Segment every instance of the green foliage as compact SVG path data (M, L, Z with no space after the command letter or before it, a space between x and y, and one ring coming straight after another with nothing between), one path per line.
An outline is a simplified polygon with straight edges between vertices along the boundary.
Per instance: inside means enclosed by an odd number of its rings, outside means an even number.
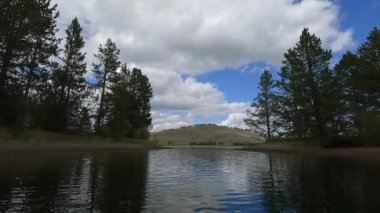
M108 108L110 102L110 98L109 85L111 80L114 79L117 74L116 72L120 65L119 57L120 51L117 47L115 43L110 39L108 39L105 45L100 45L98 49L98 53L94 55L98 62L93 64L93 72L94 72L98 87L100 89L99 106L97 111L95 129L98 134L102 134L108 131L106 125L108 117L108 111L107 106Z
M307 138L310 137L325 137L327 120L326 116L327 110L324 104L329 101L324 98L328 97L327 93L331 83L332 76L329 66L329 62L332 56L331 51L323 49L321 40L313 34L309 33L308 29L304 29L296 46L285 53L285 58L280 74L281 79L278 83L279 89L279 101L282 111L278 112L281 117L280 120L283 125L284 133L287 137Z
M83 38L81 35L82 29L76 17L67 29L66 32L65 46L61 60L61 64L54 67L51 79L52 81L52 89L50 93L53 108L52 108L55 119L55 129L51 130L64 131L70 130L73 131L77 131L80 127L80 114L82 106L82 99L86 96L85 92L86 84L84 76L86 72L85 53L82 53L85 43Z
M86 107L82 107L81 111L80 112L79 122L78 131L80 133L88 134L92 132L91 116L90 115L89 111Z
M277 98L274 92L275 82L272 78L272 76L269 70L265 70L261 76L258 89L259 89L259 92L253 103L251 104L251 108L248 112L249 118L244 120L246 124L257 131L262 134L266 134L266 138L270 139L275 131L276 131L278 127L276 121L276 113L275 113L277 105Z
M344 55L339 63L335 67L335 83L338 89L338 95L339 104L336 109L336 125L338 134L353 137L358 137L363 143L374 145L378 145L380 128L380 56L380 29L374 28L367 38L366 42L360 46L356 54L348 52Z
M123 65L120 72L115 75L114 79L112 79L113 83L111 87L111 101L109 125L112 136L116 138L125 137L144 138L148 138L148 128L151 124L150 103L150 99L152 96L152 89L148 79L145 75L142 74L141 70L135 68L130 71L127 67L127 65Z
M57 48L59 40L55 37L56 27L56 20L58 16L56 9L56 4L52 6L50 0L11 0L7 1L1 1L0 11L0 48L0 121L2 125L10 126L17 125L29 127L36 123L38 118L33 109L38 108L44 99L49 88L47 81L49 77L49 73L50 57L55 56L57 52ZM12 100L12 103L5 101ZM10 107L16 104L20 105ZM32 119L25 119L26 117Z
M37 129L59 132L67 132L88 134L94 131L105 136L113 136L119 139L130 137L147 138L149 128L151 124L150 105L152 90L148 79L140 70L135 68L131 71L124 66L119 74L120 65L119 57L120 51L112 40L108 39L104 45L100 45L95 56L97 61L92 65L96 81L95 89L85 81L86 68L84 48L85 44L80 24L77 18L74 18L66 30L65 44L62 51L58 51L58 45L61 39L56 37L57 5L51 4L51 0L10 0L8 1L0 1L0 51L0 126L8 126L18 130ZM92 102L99 102L98 107L95 111ZM97 94L98 98L93 101L91 92Z
M309 33L308 29L304 29L297 44L284 55L285 59L282 66L279 80L274 87L274 82L267 80L270 76L265 71L261 78L258 96L252 106L258 109L252 115L260 119L254 120L249 119L245 121L251 126L262 127L269 123L266 115L270 112L275 121L271 124L279 125L277 136L294 140L322 140L325 147L333 147L369 144L378 146L380 127L380 30L375 27L368 37L366 42L359 47L357 53L347 52L335 66L333 70L329 68L329 62L332 56L331 51L323 49L321 40L313 34ZM269 88L274 90L276 94L270 93L273 97L274 106L272 111L264 109L270 109L266 103L269 99L266 92ZM356 140L361 142L353 142Z

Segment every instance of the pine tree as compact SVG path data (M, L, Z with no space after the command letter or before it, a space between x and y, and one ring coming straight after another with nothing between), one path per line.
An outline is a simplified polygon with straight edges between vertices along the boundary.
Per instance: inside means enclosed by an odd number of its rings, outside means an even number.
M362 93L363 94L360 81L359 60L357 55L348 51L342 58L338 64L334 67L335 101L335 114L333 124L333 126L338 134L341 134L355 136L359 134L362 130L358 117L362 110L361 108L363 101Z
M49 58L55 55L57 48L58 41L55 37L56 27L56 19L59 15L56 11L56 5L52 5L50 0L11 0L0 2L0 81L0 122L7 125L14 125L18 119L25 121L25 109L30 108L25 102L33 99L34 103L39 101L44 97L38 97L38 95L44 95L46 91L37 91L37 89L46 89L47 84L46 79L49 70L44 68L49 65Z
M251 105L252 110L248 110L249 116L250 118L243 120L247 125L253 128L261 133L266 134L267 139L271 139L273 135L277 128L276 122L275 118L276 118L275 112L276 102L276 96L274 92L275 82L272 78L272 76L269 70L265 70L261 76L258 89L259 89L259 92L253 103Z
M111 104L109 125L112 136L116 138L126 137L145 138L149 137L149 131L148 131L152 121L150 111L150 100L153 95L151 86L148 77L144 75L140 69L134 68L130 71L125 64L123 65L120 72L112 79L111 94Z
M28 12L29 32L24 39L28 41L24 47L24 54L21 58L22 73L21 71L22 84L24 89L24 95L26 102L38 102L39 97L36 97L36 85L43 82L45 73L50 67L50 63L49 58L57 55L58 45L59 41L54 34L57 32L56 23L59 13L56 11L57 5L51 6L51 0L41 0L37 1L33 0L34 1L27 1Z
M89 111L86 107L82 107L82 108L79 113L79 119L78 132L84 134L88 134L92 132L91 116L90 115Z
M98 53L94 55L97 58L98 62L93 64L93 71L97 80L97 84L99 89L99 105L95 124L96 132L99 134L103 132L102 128L104 127L107 122L107 108L109 105L110 96L109 98L109 86L110 80L114 78L116 74L116 72L120 65L119 57L120 51L117 47L115 43L110 39L108 39L105 45L100 45L98 49Z
M65 47L63 52L62 65L55 68L52 77L54 88L54 94L57 107L56 110L56 119L58 130L74 130L78 129L81 107L82 109L82 100L85 95L84 91L86 87L85 77L84 76L86 72L85 53L81 52L85 44L83 37L81 35L82 29L77 18L74 18L66 31L66 40Z
M116 139L120 139L124 137L133 137L133 127L132 118L135 112L133 110L135 102L135 98L131 91L131 71L128 69L126 64L123 64L119 73L117 73L112 80L110 91L111 89L110 116L108 124L110 131L110 135Z
M358 50L358 54L361 64L360 64L363 75L361 76L363 81L363 88L365 91L365 104L368 111L374 112L378 115L380 115L380 54L380 29L374 28L370 33L368 37L366 42L360 46Z
M132 119L132 123L134 132L134 136L140 138L147 138L149 135L149 129L152 123L151 112L150 100L153 96L153 91L148 77L142 73L141 69L133 68L131 76L131 89L134 99L135 97L134 112L134 119Z
M358 117L359 122L362 127L362 135L371 143L377 143L378 139L380 136L380 29L374 28L370 33L368 37L366 42L360 46L357 52L359 59L359 71L361 74L359 77L360 81L359 85L362 90L362 111Z
M281 96L280 101L283 107L281 114L283 123L292 124L284 129L288 129L288 136L301 138L318 137L323 137L327 136L326 126L328 122L325 116L327 110L324 104L327 90L326 87L331 86L331 82L326 83L325 80L332 80L331 70L329 68L329 62L332 56L331 51L323 49L321 40L313 34L310 34L308 29L304 29L296 46L288 51L285 55L285 59L280 73L281 79L279 82L279 87Z

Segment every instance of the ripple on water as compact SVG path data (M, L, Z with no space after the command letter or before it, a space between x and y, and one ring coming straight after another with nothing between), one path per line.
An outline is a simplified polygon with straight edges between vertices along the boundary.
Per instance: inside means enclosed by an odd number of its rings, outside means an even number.
M0 212L148 212L295 212L308 212L317 210L335 212L369 212L380 209L380 205L377 200L380 189L380 164L367 165L359 162L350 162L327 158L322 158L292 154L269 154L231 150L197 149L169 149L165 150L126 152L84 153L52 155L48 154L37 156L0 156Z

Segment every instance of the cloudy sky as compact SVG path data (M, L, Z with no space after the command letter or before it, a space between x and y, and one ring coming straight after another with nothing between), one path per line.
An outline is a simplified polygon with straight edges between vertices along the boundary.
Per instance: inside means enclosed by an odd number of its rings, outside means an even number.
M61 15L59 19L60 36L64 37L64 30L74 17L78 17L84 29L88 64L92 63L94 54L100 43L104 43L107 38L112 38L121 50L121 60L132 66L140 67L149 77L154 90L154 97L152 101L153 130L155 131L197 123L213 123L235 127L243 127L243 119L250 102L257 92L257 82L263 69L268 67L275 76L281 64L283 53L297 42L300 33L305 26L322 38L325 47L331 49L335 56L332 62L339 60L340 55L348 50L355 50L373 27L380 24L380 0L359 0L242 0L235 1L227 0L79 0L53 0L58 6ZM87 67L91 78L91 66Z

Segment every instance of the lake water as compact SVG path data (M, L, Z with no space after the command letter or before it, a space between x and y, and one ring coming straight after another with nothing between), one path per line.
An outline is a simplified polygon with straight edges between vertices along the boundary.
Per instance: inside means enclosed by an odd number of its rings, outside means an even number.
M186 148L146 151L79 153L60 153L0 154L0 212L170 212L317 212L378 212L380 208L380 164L376 162L367 162L285 153L263 153L233 150L207 149L187 149Z

